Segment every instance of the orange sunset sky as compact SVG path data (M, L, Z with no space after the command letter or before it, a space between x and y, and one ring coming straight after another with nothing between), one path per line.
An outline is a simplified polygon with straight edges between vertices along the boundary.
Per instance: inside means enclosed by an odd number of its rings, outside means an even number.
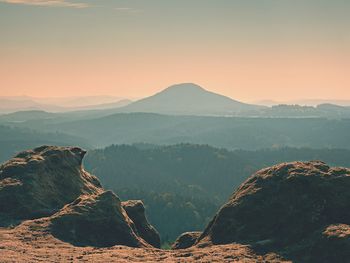
M0 0L0 96L11 96L26 95L40 97L108 95L123 97L140 97L147 96L175 83L194 82L209 90L245 101L268 99L279 100L310 99L350 99L350 16L350 3L346 1L307 0L303 1L211 1L207 0L171 1L60 1Z

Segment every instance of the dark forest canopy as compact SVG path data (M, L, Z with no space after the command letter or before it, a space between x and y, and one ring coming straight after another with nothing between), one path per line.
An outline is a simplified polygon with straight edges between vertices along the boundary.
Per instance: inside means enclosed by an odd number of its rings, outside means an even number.
M265 149L254 151L239 150L233 151L216 148L206 145L183 144L168 146L159 146L148 144L139 144L135 145L115 145L102 149L90 151L87 155L84 164L86 169L99 177L104 187L114 190L123 199L142 199L145 203L150 220L160 232L164 241L173 240L181 233L187 231L201 230L219 207L226 201L229 196L246 178L259 169L275 164L288 161L305 160L322 160L333 166L350 166L350 150L333 149L287 148Z

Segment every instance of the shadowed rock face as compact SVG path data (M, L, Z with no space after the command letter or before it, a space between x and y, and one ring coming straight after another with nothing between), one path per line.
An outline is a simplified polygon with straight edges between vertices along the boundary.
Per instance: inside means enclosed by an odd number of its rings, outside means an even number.
M345 224L336 224L327 226L316 231L307 238L289 247L285 252L289 257L295 259L295 262L349 262L350 256L350 226Z
M308 262L318 258L322 249L323 255L331 255L335 253L334 246L325 245L330 242L334 244L341 243L350 252L349 235L345 234L330 235L332 228L339 228L339 226L330 226L341 224L342 230L338 233L347 233L350 222L350 170L343 168L331 168L322 162L314 161L312 162L298 162L281 164L259 171L240 186L227 203L222 207L214 218L209 224L199 239L199 243L224 244L236 242L250 244L258 248L270 250L277 250L284 254L302 257L302 252L308 247L314 249L305 253L309 258L302 258L303 262Z
M103 190L97 178L84 171L81 166L82 160L86 152L79 148L75 147L42 146L32 150L22 152L7 162L0 166L0 213L11 219L30 219L50 215L57 211L66 204L71 202L82 194L96 194Z
M149 223L146 217L145 212L145 208L143 202L139 200L128 200L130 201L122 202L122 206L125 210L130 219L134 222L136 229L136 230L140 237L141 237L147 242L153 246L157 248L160 248L161 243L159 234L155 228L151 225Z
M199 237L201 236L202 232L186 232L182 234L181 234L172 245L172 249L185 249L190 247L194 245Z
M67 205L57 213L51 217L51 224L50 228L54 236L77 246L109 247L115 245L124 245L132 247L141 247L147 244L134 231L135 227L133 222L128 216L122 207L119 198L109 190L100 194L94 195L83 195L70 204Z
M84 171L81 166L85 151L76 147L41 146L35 149L23 152L4 164L0 168L0 225L7 226L13 224L17 224L26 219L36 219L41 225L45 232L50 233L57 238L63 241L68 242L76 246L108 247L116 245L123 245L133 247L150 247L146 240L155 245L160 246L159 236L155 229L147 222L144 213L144 207L141 201L126 202L126 206L135 222L130 218L122 206L119 198L110 191L104 191L97 178ZM35 221L26 221L22 224L35 224Z

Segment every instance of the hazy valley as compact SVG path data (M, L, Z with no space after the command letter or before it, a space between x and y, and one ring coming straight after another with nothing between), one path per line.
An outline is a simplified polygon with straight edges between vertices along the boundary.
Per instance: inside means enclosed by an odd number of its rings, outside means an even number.
M350 167L350 110L346 107L327 104L316 106L281 105L269 107L242 103L220 95L209 92L194 84L183 84L172 86L150 97L114 107L113 103L103 106L89 107L71 111L21 111L0 115L0 161L4 163L0 175L0 200L11 199L11 205L4 206L0 212L3 239L12 250L23 245L21 239L13 238L12 232L26 236L37 235L40 241L30 241L24 251L31 251L43 258L40 252L29 247L35 243L45 251L45 243L55 243L63 253L61 258L49 257L53 261L60 261L73 254L83 260L87 252L86 247L100 247L102 255L99 260L123 261L128 259L131 252L128 247L155 248L173 248L174 252L167 252L162 256L160 250L138 252L143 261L176 260L188 253L188 261L212 259L219 262L236 258L240 260L250 258L252 262L291 260L297 262L326 262L316 254L302 252L310 247L317 250L328 245L322 240L337 231L336 241L348 246L348 214L332 216L324 209L322 216L312 219L303 209L319 212L313 205L318 202L319 191L329 191L315 186L305 190L305 201L289 202L287 198L297 198L293 183L279 177L279 171L288 178L300 170L301 186L309 173L313 175L315 183L325 177L318 172L312 173L316 168L337 180L348 182L348 170L339 170L341 177L336 179L338 172L321 163L301 163L313 160L320 160L332 166ZM316 220L319 228L326 227L325 238L309 232L294 236L289 232L282 238L273 228L268 234L255 228L257 223L248 214L264 208L267 214L290 213L291 218L302 212L305 220L286 227L298 231L309 226L309 220ZM244 187L251 188L249 181L259 177L260 169L283 163L295 161L299 163L283 164L270 173L276 178L276 188L280 184L290 190L285 198L283 192L275 193L296 209L282 212L282 204L273 200L261 205L258 200L249 201L255 190L246 197ZM247 216L246 236L237 232L237 226L229 230L234 239L224 234L221 229L237 221L242 214ZM222 205L235 212L234 198L242 196L242 212L225 215ZM342 252L330 256L335 250L325 251L325 257L338 260ZM77 146L89 151L84 159L85 152L79 148L64 148L40 145ZM263 183L261 187L267 191L262 197L271 200L269 186ZM116 245L126 245L118 255L110 251ZM298 202L310 202L310 208L300 207ZM10 189L22 186L26 189L22 194L19 189L12 193ZM96 255L92 252L87 261L97 261ZM9 162L4 162L24 150L38 148L21 153ZM343 205L334 201L334 206L348 205L346 198ZM288 224L286 219L277 224ZM270 172L262 177L268 180ZM25 200L34 197L28 204ZM176 252L180 248L188 250ZM89 172L98 178L90 177Z
M0 263L110 263L158 262L173 263L281 263L350 263L350 1L338 0L279 1L207 0L166 1L162 0L132 1L112 0L0 0Z

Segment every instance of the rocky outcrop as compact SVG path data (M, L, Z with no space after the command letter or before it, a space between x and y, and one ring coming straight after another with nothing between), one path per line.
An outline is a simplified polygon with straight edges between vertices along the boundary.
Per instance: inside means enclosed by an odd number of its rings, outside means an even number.
M182 234L181 234L172 245L172 249L185 249L190 247L194 245L200 236L201 236L202 232L186 232Z
M284 262L290 260L294 262L348 262L350 257L350 170L345 168L332 168L320 161L285 163L261 170L244 182L215 216L203 233L195 232L183 233L175 243L172 251L162 251L151 246L160 247L159 233L147 222L144 205L141 201L128 201L122 203L113 192L104 190L96 178L83 170L81 164L85 152L79 148L44 146L20 154L0 167L0 218L3 222L17 220L23 221L14 227L0 227L1 256L4 262L33 261L59 262L63 261L124 262L136 261L193 262ZM137 250L129 247L142 248Z
M73 201L82 194L96 194L103 190L97 178L84 171L81 166L82 160L86 152L80 148L72 147L43 146L31 150L20 153L12 159L0 166L0 215L12 220L21 219L31 219L51 215L61 209L64 205ZM0 222L1 223L6 224L6 222Z
M157 248L160 248L161 245L159 233L157 231L152 225L150 225L146 217L145 212L145 208L143 202L139 200L128 200L130 201L122 202L122 206L125 210L130 219L134 222L136 229L136 230L140 237L141 237L148 243Z
M311 162L297 162L280 164L260 171L253 175L244 183L237 190L209 224L199 239L199 243L220 244L236 243L249 244L258 249L277 251L284 255L295 257L302 257L302 250L307 256L303 262L313 262L321 253L325 257L337 257L337 249L345 249L350 252L348 229L350 222L350 170L345 168L331 168L322 162L315 161ZM331 244L341 244L341 246L326 245ZM333 262L331 261L317 261L321 262Z
M350 262L350 226L346 224L335 224L327 226L316 231L307 238L289 247L283 252L290 258L294 259L295 262Z
M0 166L0 226L7 226L20 223L25 220L22 224L33 225L36 221L30 221L26 219L37 219L44 231L59 239L77 246L110 247L116 245L123 245L133 247L141 247L160 246L159 236L155 229L147 222L143 205L141 201L133 201L124 203L129 212L130 218L122 205L120 199L113 193L102 188L97 178L84 171L81 165L85 151L77 147L42 146L19 154L9 161Z
M50 218L51 224L50 229L55 237L75 245L80 246L109 247L116 245L123 245L133 247L139 247L146 246L146 242L140 238L137 234L134 223L128 216L122 207L119 198L109 190L100 194L94 195L83 195L70 204L67 205L57 213Z

